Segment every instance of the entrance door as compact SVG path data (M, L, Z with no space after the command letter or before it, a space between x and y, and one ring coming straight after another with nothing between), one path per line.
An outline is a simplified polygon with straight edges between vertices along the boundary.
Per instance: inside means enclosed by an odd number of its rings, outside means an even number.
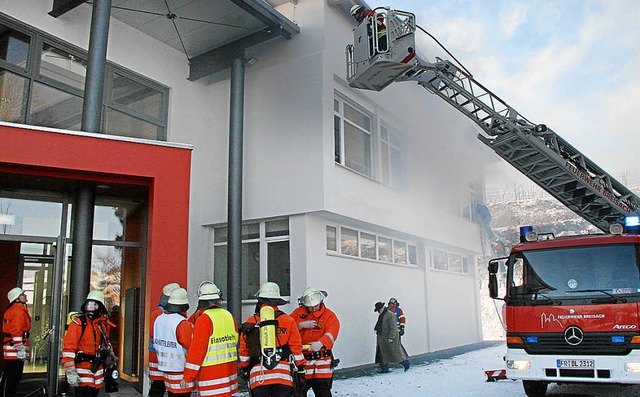
M0 194L0 275L0 305L4 310L9 303L7 299L7 291L16 286L22 287L27 296L27 305L32 321L29 339L32 351L31 360L25 363L23 377L18 390L20 394L55 385L58 379L59 343L55 330L62 324L63 302L60 292L63 281L65 260L64 250L57 247L65 247L65 237L68 233L68 201L64 196L50 195L16 194ZM48 385L48 378L54 383Z

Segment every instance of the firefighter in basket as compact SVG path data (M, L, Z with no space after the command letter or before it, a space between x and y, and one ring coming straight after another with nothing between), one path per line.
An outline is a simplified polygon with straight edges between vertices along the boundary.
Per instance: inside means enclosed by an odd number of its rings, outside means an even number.
M280 290L278 285L272 282L264 283L258 292L255 312L241 327L239 354L239 364L241 375L249 383L251 397L290 397L294 395L300 395L305 388L305 374L304 370L305 360L302 351L302 344L297 325L291 317L278 309L278 305L282 305L288 303L280 295Z
M109 338L110 330L114 325L108 321L108 314L105 304L105 298L103 292L99 290L91 290L87 296L80 313L71 313L68 329L64 337L61 362L64 368L67 382L74 390L76 397L93 397L97 396L102 385L106 383L106 392L117 392L117 383L118 373L116 369L117 359L114 354Z
M304 356L307 362L305 367L307 386L303 394L305 397L308 390L312 389L316 397L332 397L331 391L333 376L333 370L339 361L334 358L332 351L340 329L340 323L336 315L324 303L324 299L328 296L327 292L310 287L305 289L303 294L299 299L299 306L291 314L298 327L302 339Z

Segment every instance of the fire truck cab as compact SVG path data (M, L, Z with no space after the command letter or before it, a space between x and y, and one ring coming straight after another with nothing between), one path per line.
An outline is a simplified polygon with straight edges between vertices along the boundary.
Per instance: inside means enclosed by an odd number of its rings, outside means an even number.
M506 305L507 352L505 358L508 378L522 380L525 392L529 397L545 395L549 383L572 383L583 382L640 385L640 243L638 216L630 217L625 229L619 224L611 226L612 233L555 238L552 234L537 234L532 227L521 228L520 243L513 247L508 257L494 259L489 262L489 290L491 298L504 300Z

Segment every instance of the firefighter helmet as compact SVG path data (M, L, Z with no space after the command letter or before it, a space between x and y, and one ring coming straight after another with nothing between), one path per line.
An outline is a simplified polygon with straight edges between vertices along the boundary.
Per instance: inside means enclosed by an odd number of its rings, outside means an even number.
M354 16L362 9L362 6L360 5L355 5L351 7L350 12L351 15Z
M187 291L183 288L175 288L171 293L166 306L167 311L176 313L188 311L189 307Z
M198 289L198 296L199 300L204 300L221 299L221 292L219 288L212 282L207 280L208 281L203 281L200 285Z
M100 303L104 306L105 304L105 297L103 292L99 290L91 290L87 296L86 300L93 300Z
M9 302L11 303L13 302L21 296L24 292L20 287L15 287L9 291L7 295Z
M288 303L285 299L281 297L280 293L280 289L277 283L271 282L265 282L260 288L257 294L258 301L261 302L273 305L282 305Z
M171 292L175 289L180 287L180 285L179 284L174 282L175 283L170 283L164 286L162 292L163 290L163 295L170 296Z
M302 300L303 305L307 307L313 307L323 302L324 298L328 296L328 292L315 289L317 288L307 287L303 293Z

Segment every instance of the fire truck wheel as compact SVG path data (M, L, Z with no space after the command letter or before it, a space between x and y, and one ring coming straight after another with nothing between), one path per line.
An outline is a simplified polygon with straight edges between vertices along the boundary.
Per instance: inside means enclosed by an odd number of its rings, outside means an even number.
M537 381L523 380L523 386L525 392L528 397L544 397L546 393L548 385L548 382Z

